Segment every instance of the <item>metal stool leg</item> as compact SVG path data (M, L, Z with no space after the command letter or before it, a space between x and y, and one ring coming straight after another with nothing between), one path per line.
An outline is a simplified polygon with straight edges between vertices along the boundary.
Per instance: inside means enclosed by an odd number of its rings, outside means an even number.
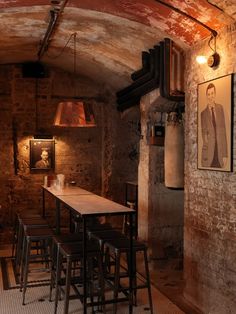
M153 307L151 291L151 286L149 270L147 254L147 250L145 250L143 251L144 257L145 267L146 275L147 285L148 291L149 303L151 314L153 314Z
M22 256L23 244L23 227L19 222L18 231L17 240L16 249L16 253L15 265L16 271L19 275L20 271L20 265Z
M120 252L117 252L115 255L115 272L114 289L114 298L113 313L116 314L117 312L117 302L119 290L120 278Z
M51 267L50 271L51 273L50 284L49 301L52 302L52 293L53 287L55 287L56 268L57 255L57 251L58 249L56 245L52 242L51 257Z
M66 314L68 313L69 305L69 296L70 292L71 276L71 265L72 263L71 258L67 258L66 276L66 279L65 294L64 311L64 314Z
M59 284L61 277L61 271L62 257L59 251L59 248L57 248L57 256L56 271L55 288L55 297L54 310L54 314L58 313L57 312L58 303L59 293Z
M23 299L22 304L25 305L25 297L27 286L28 275L29 265L29 259L31 246L31 242L30 239L27 238L26 241L26 254L24 270L23 285Z
M106 312L105 305L105 291L104 274L103 276L104 272L103 261L102 262L103 257L104 256L100 255L98 257L98 261L99 277L100 294L100 298L102 302L103 303L101 307L102 313L104 313Z
M23 289L23 283L24 273L26 258L27 255L26 254L27 241L25 237L23 239L22 251L21 254L22 255L19 267L20 268L19 272L20 276L20 291L24 290Z

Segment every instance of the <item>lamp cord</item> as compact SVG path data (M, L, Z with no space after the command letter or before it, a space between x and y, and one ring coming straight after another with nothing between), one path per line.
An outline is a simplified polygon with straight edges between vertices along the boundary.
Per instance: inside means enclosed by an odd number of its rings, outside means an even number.
M35 81L35 132L38 133L38 78L36 78Z
M75 44L77 33L75 32L73 33L72 33L64 46L59 53L60 54L54 55L50 55L47 51L46 54L47 56L52 59L56 59L60 57L64 52L64 51L67 47L73 36L74 38L74 46L75 48Z
M77 48L76 44L77 32L75 32L71 34L64 47L63 47L58 55L51 55L46 52L47 56L52 59L56 59L60 57L64 52L73 37L73 67L74 77L76 76L77 62ZM76 97L76 85L74 81L74 94Z
M215 36L211 36L211 37L208 42L208 45L213 52L216 53L216 37ZM212 48L211 43L213 39L214 41L214 48Z

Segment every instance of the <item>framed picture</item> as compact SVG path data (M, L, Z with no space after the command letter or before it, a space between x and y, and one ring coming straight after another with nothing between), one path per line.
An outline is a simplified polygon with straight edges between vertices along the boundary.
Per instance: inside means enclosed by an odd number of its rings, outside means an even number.
M55 142L54 140L44 139L32 139L34 140L30 140L30 169L33 170L50 170L54 169L55 163Z
M202 83L198 85L198 169L204 169L222 171L232 171L232 151L233 111L232 98L233 100L233 75L232 74Z

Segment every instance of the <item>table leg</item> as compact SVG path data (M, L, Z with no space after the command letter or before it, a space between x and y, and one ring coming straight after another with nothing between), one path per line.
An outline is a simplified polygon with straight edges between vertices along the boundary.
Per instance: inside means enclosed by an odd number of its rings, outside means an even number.
M86 250L87 240L86 223L86 217L83 217L83 313L86 314L87 312L87 287L86 283L87 275L86 267L87 263L87 248Z
M60 202L57 198L56 200L56 233L59 234L60 234Z
M133 258L133 252L134 254L133 245L133 213L130 213L129 216L130 226L129 231L130 229L130 235L129 233L130 239L130 252L129 256L130 260L129 262L130 265L129 270L130 268L129 275L129 310L129 314L132 314L133 312L133 281L134 275Z

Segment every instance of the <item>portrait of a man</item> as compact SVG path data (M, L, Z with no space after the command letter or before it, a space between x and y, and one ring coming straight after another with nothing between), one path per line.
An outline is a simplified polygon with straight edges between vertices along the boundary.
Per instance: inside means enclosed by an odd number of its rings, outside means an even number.
M44 148L42 148L42 152L40 156L42 158L35 163L35 168L50 168L50 163L48 150Z
M208 82L199 85L198 92L198 168L203 169L230 171L231 165L231 120L231 106L232 84L232 76L230 75Z
M47 170L54 169L54 140L41 140L36 139L38 140L30 140L30 169L35 170Z

